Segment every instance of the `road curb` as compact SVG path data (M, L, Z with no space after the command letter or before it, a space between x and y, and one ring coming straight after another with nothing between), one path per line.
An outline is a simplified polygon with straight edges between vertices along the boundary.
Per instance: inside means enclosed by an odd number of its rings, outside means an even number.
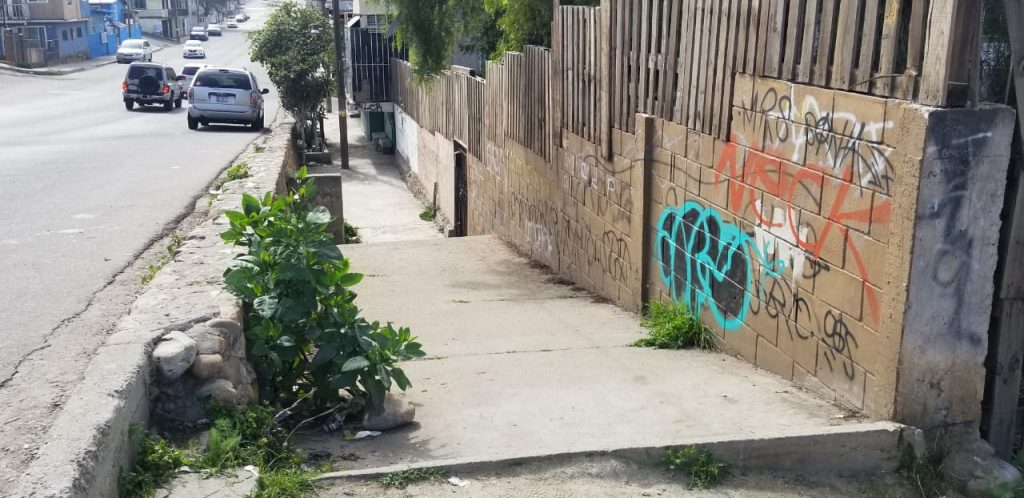
M668 448L695 446L707 449L718 459L739 470L814 473L826 473L839 476L853 476L894 471L899 467L901 453L908 444L917 451L923 451L921 431L915 428L891 422L868 423L836 426L826 431L801 432L797 431L756 438L692 439L675 441L655 446L610 448L574 452L515 455L476 459L443 459L366 469L335 472L320 475L315 480L319 482L368 480L395 472L414 469L442 469L451 474L494 471L530 463L563 463L597 457L612 457L650 466L660 465Z
M43 444L14 487L13 497L117 497L118 478L123 469L130 469L134 450L128 436L129 427L135 423L146 423L149 418L150 381L153 375L149 357L154 344L165 334L218 316L242 321L241 302L223 290L222 273L235 252L223 244L219 236L227 223L223 211L238 208L243 193L261 193L282 188L285 170L295 168L296 158L290 144L292 120L280 112L269 133L263 135L264 152L258 153L250 146L234 160L248 162L250 177L225 184L203 221L189 232L173 260L163 268L133 304L129 313L121 319L106 343L98 349L83 374L83 379L69 395L62 409L57 412Z

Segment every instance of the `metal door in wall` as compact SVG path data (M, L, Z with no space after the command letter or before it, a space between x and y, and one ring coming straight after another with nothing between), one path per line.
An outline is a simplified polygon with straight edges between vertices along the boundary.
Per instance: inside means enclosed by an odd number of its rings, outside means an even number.
M460 144L456 143L455 148L455 200L454 225L453 236L458 237L462 237L468 235L468 185L467 158L465 149Z

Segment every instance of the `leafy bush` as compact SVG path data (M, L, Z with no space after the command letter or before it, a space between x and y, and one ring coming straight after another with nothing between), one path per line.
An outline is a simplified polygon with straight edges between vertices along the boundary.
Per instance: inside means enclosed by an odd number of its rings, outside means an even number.
M707 350L713 350L715 346L712 332L703 325L698 318L694 317L684 305L678 304L666 304L656 301L649 304L646 316L641 325L649 329L649 335L635 342L633 346L650 347L661 349L674 349L697 348Z
M689 478L688 488L706 489L716 484L722 479L728 475L728 465L716 461L710 452L706 450L699 450L692 446L682 448L668 449L663 463L671 471L680 471L686 473Z
M363 276L349 271L349 265L325 229L332 218L326 208L312 205L315 187L303 167L297 174L298 185L290 195L281 196L268 193L261 200L244 194L241 211L225 212L231 227L221 235L226 242L247 247L247 252L236 257L225 275L226 288L245 302L251 311L246 330L248 356L257 371L261 398L277 405L286 406L306 397L313 402L303 407L320 412L338 407L340 403L339 389L348 390L353 396L354 407L365 406L372 414L381 411L385 394L394 384L403 390L411 385L404 372L395 365L398 361L425 356L409 329L371 322L361 317L351 289Z

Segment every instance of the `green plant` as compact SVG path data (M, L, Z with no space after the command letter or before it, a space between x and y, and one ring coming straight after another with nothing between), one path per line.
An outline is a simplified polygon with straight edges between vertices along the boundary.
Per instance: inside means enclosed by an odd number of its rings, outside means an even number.
M351 224L347 222L344 222L345 236L345 244L356 244L361 243L360 234L359 236L358 228Z
M213 427L209 431L209 435L206 450L200 460L204 468L218 471L234 467L239 461L242 440L242 436L234 427L230 419L222 418L216 420Z
M185 240L177 234L172 234L170 240L165 248L165 253L160 256L157 262L148 266L147 271L141 278L141 283L145 285L152 281L160 270L175 257L177 251Z
M431 206L427 206L419 215L420 219L424 221L434 221L436 217L435 207Z
M377 482L385 487L390 487L400 489L404 489L410 484L417 482L431 480L440 480L445 478L447 474L444 470L438 469L410 469L386 474L380 477Z
M289 434L274 422L276 411L267 404L252 406L242 411L231 405L213 404L207 408L207 414L213 421L205 451L176 449L159 436L149 436L141 425L132 425L132 438L140 443L140 450L132 472L123 473L119 483L122 497L149 497L172 478L177 468L187 465L205 473L217 473L233 467L250 464L259 468L260 476L253 497L302 497L315 490L313 479L317 473L302 467L301 456L288 444Z
M130 438L139 445L139 450L134 467L130 472L122 472L119 481L120 496L146 498L151 497L158 488L170 480L178 468L192 463L184 450L174 448L161 437L147 435L145 427L139 424L133 424L130 429Z
M920 494L921 498L935 498L945 496L947 492L947 488L940 470L943 457L940 453L928 453L924 455L918 455L910 446L906 446L901 453L899 472L916 491Z
M228 182L247 178L250 176L247 163L241 162L230 167L219 177L211 184L211 190L219 190Z
M259 144L254 144L253 148L255 153L262 153L267 149L263 146Z
M304 167L298 171L296 188L288 195L267 194L261 199L243 194L241 211L225 212L231 227L221 235L226 242L246 247L248 251L237 256L225 274L226 288L245 302L251 312L246 333L248 356L257 371L261 398L277 405L288 406L300 399L310 399L303 407L316 413L341 407L340 388L353 394L353 404L345 408L349 411L365 408L374 413L381 411L386 392L394 385L403 390L411 384L397 362L424 356L421 346L407 329L368 321L361 317L351 288L362 279L362 274L354 273L326 230L331 217L326 208L312 205L316 190Z
M261 472L256 488L251 496L255 498L294 498L308 495L316 489L313 480L316 475L315 471L307 470L300 468L287 468L283 469L272 469Z
M667 450L664 459L664 464L672 472L684 472L689 478L688 487L692 489L707 489L715 485L728 475L729 469L727 464L716 461L712 454L707 450L701 450L691 446L680 448L671 448Z
M693 316L685 306L680 304L668 304L655 301L648 304L646 316L640 325L650 330L648 336L638 340L632 345L642 347L651 347L659 349L672 349L697 348L712 351L715 347L713 333L701 323L699 319Z

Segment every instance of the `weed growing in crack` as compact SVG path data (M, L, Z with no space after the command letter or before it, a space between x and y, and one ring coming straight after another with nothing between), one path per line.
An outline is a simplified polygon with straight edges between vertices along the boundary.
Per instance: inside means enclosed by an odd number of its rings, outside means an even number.
M684 472L689 478L688 485L689 489L707 489L717 484L728 475L729 469L727 464L716 461L710 451L698 449L694 445L681 448L671 448L667 450L664 460L665 466L672 472Z
M225 173L216 179L211 186L210 189L214 191L219 191L227 182L248 178L250 175L247 163L243 162L230 166L225 172Z
M177 234L172 234L169 242L166 248L166 253L160 256L157 262L148 266L147 271L141 278L141 283L145 285L152 281L160 270L168 263L173 260L177 251L185 240Z
M259 144L254 144L253 148L255 153L262 153L267 149L263 146Z
M345 244L356 244L361 243L360 235L357 227L345 221L344 223L345 235Z
M448 476L446 471L439 469L411 469L390 473L380 477L377 482L385 487L390 487L400 489L404 489L409 485L416 482L426 481L441 480Z
M295 498L310 495L315 489L313 479L317 472L303 468L300 456L289 444L289 433L273 422L276 412L270 405L253 406L243 412L226 405L213 405L207 411L214 421L205 450L175 448L161 437L147 434L141 425L132 426L132 438L139 443L140 449L133 469L121 475L119 483L121 497L152 497L156 490L171 480L178 469L186 465L207 474L214 474L245 465L252 465L260 469L256 487L251 496L255 498Z
M650 330L648 336L638 340L632 345L640 347L652 347L658 349L679 349L696 348L706 350L715 350L715 344L712 332L699 321L683 304L667 304L655 301L648 305L646 316L640 325Z
M424 221L434 221L436 217L436 212L434 206L427 206L419 215L420 219Z

